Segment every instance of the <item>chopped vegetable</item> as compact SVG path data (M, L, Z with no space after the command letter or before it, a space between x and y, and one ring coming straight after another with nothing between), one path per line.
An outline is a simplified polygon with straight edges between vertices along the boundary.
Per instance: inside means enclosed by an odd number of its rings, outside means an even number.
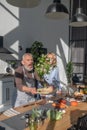
M47 113L48 118L50 118L50 120L58 120L62 119L62 115L63 113L59 111L54 109L55 110L48 110Z

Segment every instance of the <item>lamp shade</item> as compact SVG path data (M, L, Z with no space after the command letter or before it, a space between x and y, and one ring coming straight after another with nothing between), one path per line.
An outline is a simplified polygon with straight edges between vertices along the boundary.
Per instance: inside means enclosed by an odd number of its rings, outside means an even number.
M6 0L8 3L14 6L22 8L31 8L35 7L39 5L41 0Z
M87 16L83 13L83 9L81 8L77 8L76 13L72 18L70 25L70 26L75 27L82 27L87 26Z
M67 8L62 4L61 4L60 0L54 0L52 4L50 5L49 6L47 9L45 16L50 19L59 19L68 18L69 16Z

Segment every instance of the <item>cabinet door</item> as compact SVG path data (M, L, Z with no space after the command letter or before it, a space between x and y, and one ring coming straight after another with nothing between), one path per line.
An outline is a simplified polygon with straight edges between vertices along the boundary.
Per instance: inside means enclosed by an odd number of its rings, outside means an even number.
M3 93L2 81L0 81L0 105L2 105Z
M13 82L4 82L3 85L3 94L2 103L5 104L7 103L10 104L13 92L13 88L14 86Z

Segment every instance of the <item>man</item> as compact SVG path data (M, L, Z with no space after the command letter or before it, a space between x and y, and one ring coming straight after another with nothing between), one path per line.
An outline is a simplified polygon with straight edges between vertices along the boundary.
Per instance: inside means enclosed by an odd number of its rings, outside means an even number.
M30 53L25 53L22 58L21 65L22 63L22 65L18 67L15 71L15 85L17 92L15 96L15 101L14 99L13 107L17 107L28 103L34 101L35 101L35 97L36 91L37 81L39 78L37 74L34 70L33 65L34 64L33 57Z

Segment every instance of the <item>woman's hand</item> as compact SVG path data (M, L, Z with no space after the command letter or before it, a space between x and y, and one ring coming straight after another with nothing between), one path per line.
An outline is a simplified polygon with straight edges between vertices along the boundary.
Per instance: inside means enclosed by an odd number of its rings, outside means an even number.
M56 94L61 95L62 94L61 90L57 90Z
M52 86L48 86L47 88L47 92L51 93L52 91L53 93L54 87Z

